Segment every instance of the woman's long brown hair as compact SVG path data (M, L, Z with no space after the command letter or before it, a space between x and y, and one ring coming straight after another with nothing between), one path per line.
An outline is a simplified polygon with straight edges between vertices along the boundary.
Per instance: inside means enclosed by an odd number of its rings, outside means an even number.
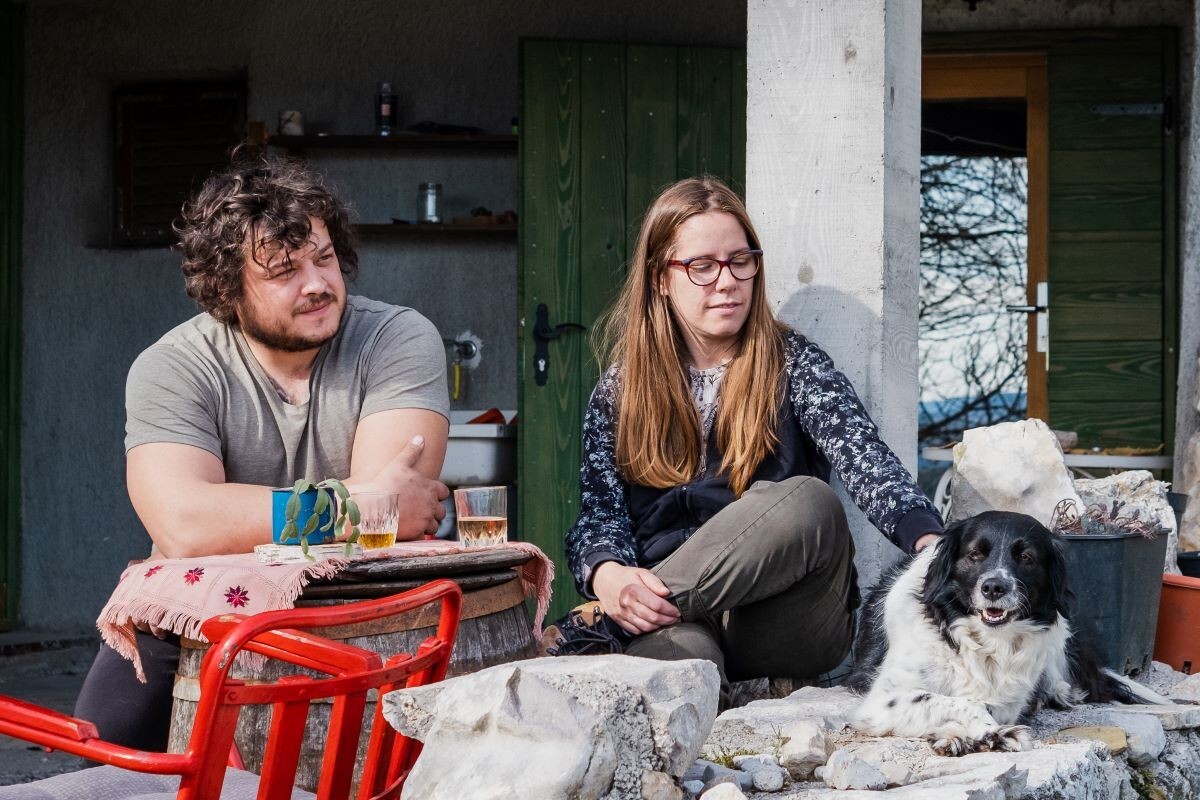
M692 398L687 367L687 350L668 298L659 291L670 259L675 258L675 235L680 226L693 216L713 211L728 212L740 221L751 249L761 245L742 200L720 180L710 177L683 179L664 190L651 205L644 220L623 289L598 326L596 344L602 363L620 364L619 397L617 404L616 454L619 467L629 482L663 489L690 482L698 476L701 448L701 426ZM754 279L750 311L721 387L721 401L716 422L717 444L722 454L722 468L735 495L741 497L757 468L778 442L776 431L782 387L784 326L776 321L766 301L762 268Z

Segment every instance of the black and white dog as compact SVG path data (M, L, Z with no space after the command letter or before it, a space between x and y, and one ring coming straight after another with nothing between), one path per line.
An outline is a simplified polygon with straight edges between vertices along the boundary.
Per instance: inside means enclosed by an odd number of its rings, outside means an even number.
M1073 639L1069 622L1066 565L1060 544L1048 529L1030 516L1006 512L986 512L949 527L937 543L888 573L868 597L860 621L851 688L866 695L856 715L856 726L873 735L927 737L940 755L957 755L986 750L1024 750L1031 744L1026 722L1040 706L1064 708L1078 702L1169 703L1165 698L1109 670L1101 670Z

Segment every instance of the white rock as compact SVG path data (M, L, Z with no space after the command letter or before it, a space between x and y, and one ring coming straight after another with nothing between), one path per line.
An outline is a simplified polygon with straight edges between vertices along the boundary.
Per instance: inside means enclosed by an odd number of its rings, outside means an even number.
M879 769L887 779L889 786L904 786L917 780L913 771L928 758L929 749L926 743L916 740L890 737L849 743L843 748Z
M1200 672L1186 678L1170 687L1166 693L1169 697L1183 700L1194 701L1200 701Z
M952 483L950 521L960 520L988 510L1002 510L1028 514L1048 526L1059 502L1065 499L1073 500L1079 510L1083 508L1065 464L1057 439L1044 422L1035 418L1018 422L1002 423L988 427L966 430L962 442L954 447L955 476Z
M810 720L800 720L781 730L784 741L780 749L780 764L795 780L807 780L816 768L823 765L827 761L832 749L822 726Z
M776 766L765 766L756 770L752 774L753 788L758 791L771 792L779 791L783 787L787 774L785 770Z
M1155 479L1151 472L1144 470L1133 470L1098 479L1079 479L1074 482L1084 508L1096 503L1110 509L1116 501L1122 502L1122 507L1117 514L1122 518L1136 515L1138 520L1168 532L1168 544L1164 564L1164 573L1180 574L1177 562L1178 538L1174 513L1167 499L1168 484Z
M745 706L728 710L716 718L703 749L706 753L743 751L758 752L772 752L780 746L783 732L795 723L808 720L828 731L840 730L846 726L862 699L843 687L830 688L806 687L795 692L787 698L755 701Z
M823 771L823 781L832 788L842 790L852 789L877 791L887 788L887 778L877 767L843 749L839 749L833 753Z
M743 771L751 773L767 767L778 767L779 763L773 755L765 753L761 754L734 756L733 763L736 768Z
M676 783L672 777L664 773L650 770L644 770L641 779L641 800L682 800L683 794L682 790Z
M746 800L746 795L739 789L737 785L730 783L722 783L705 792L701 797L705 800Z
M385 716L399 730L427 743L406 784L406 795L431 800L455 798L562 797L640 800L643 769L679 776L692 764L715 717L719 680L715 665L701 659L669 662L621 656L593 656L536 659L501 665L430 686L393 692L384 698ZM513 757L514 753L537 753L536 761Z
M1181 522L1180 539L1179 545L1181 551L1200 551L1200 431L1190 437L1186 450L1184 473L1189 484L1178 489L1188 495L1188 503Z

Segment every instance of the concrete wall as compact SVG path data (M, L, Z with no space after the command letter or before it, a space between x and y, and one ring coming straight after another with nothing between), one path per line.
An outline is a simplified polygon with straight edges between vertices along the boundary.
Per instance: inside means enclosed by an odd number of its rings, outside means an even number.
M594 4L555 2L357 2L351 5L315 0L288 2L34 2L27 4L24 289L22 624L57 629L89 628L126 561L146 555L149 543L128 502L123 479L123 380L137 352L196 311L182 290L177 258L168 250L102 250L111 213L111 88L120 82L248 70L250 119L274 121L280 109L301 109L311 130L369 133L376 82L390 79L399 93L402 124L431 119L504 132L518 111L518 47L521 36L736 46L745 42L745 5L739 0L645 3L632 0ZM516 244L514 239L366 240L361 249L361 276L355 291L418 308L448 337L470 329L484 340L482 366L468 377L463 407L516 407ZM374 151L363 153L314 153L313 160L357 207L363 222L412 216L417 182L437 179L445 185L445 207L452 216L482 203L496 210L517 209L517 156L464 154L426 159Z

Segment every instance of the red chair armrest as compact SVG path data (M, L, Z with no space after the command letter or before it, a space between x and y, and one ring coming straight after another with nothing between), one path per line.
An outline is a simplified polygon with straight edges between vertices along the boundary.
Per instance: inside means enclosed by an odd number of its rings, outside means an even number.
M92 723L40 706L6 696L0 695L0 724L9 723L3 727L23 728L33 731L51 734L58 737L80 742L99 738L98 731Z

